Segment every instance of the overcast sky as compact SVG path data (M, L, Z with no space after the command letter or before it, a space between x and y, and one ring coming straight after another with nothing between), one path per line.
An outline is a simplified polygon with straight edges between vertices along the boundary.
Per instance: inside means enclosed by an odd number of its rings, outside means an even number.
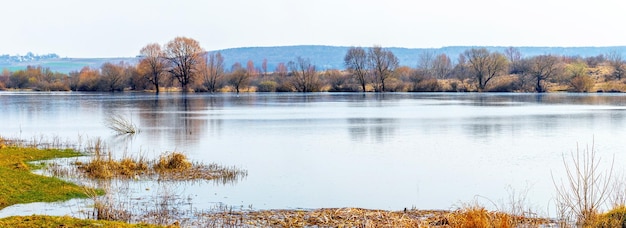
M385 46L419 48L466 45L511 46L607 46L626 45L626 1L619 0L571 1L535 0L435 0L428 1L372 0L259 0L185 1L163 0L16 0L2 3L0 43L0 54L24 54L29 51L39 54L56 53L64 57L127 57L137 55L141 47L153 42L163 44L177 36L185 36L196 39L207 50L256 46L312 45L361 46L381 45Z

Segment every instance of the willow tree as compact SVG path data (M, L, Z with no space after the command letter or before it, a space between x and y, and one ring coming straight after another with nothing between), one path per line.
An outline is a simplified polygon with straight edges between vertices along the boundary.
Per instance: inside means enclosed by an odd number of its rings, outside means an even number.
M370 48L368 54L368 58L376 86L375 87L378 92L385 92L385 83L389 78L393 76L395 70L399 64L398 58L390 51L383 48L379 46L375 46Z
M545 92L546 90L545 86L543 85L545 81L556 76L561 73L561 67L560 62L558 57L551 55L541 55L530 58L528 63L529 67L528 72L530 75L536 82L535 87L536 92Z
M144 76L148 82L150 82L155 88L158 95L159 89L162 76L165 71L167 64L165 61L163 52L160 45L156 43L152 43L145 46L140 50L140 54L142 57L139 64L139 68L144 72Z
M301 57L297 57L295 61L291 61L287 64L292 76L291 83L297 92L314 92L319 90L320 84L316 72L315 65L311 64L310 59L305 59Z
M176 37L176 38L167 43L165 47L165 54L166 58L170 64L168 71L180 84L185 93L188 89L188 85L192 84L196 77L199 71L200 65L203 61L203 56L204 51L200 46L199 42L193 39L185 37Z
M360 85L363 92L366 92L366 86L368 82L367 78L368 72L368 59L366 51L360 47L352 47L348 49L348 50L344 58L344 64L348 70Z
M463 55L467 58L468 63L473 75L478 82L478 87L479 91L483 91L490 80L506 72L508 68L508 61L506 57L502 54L497 52L491 53L485 48L480 48L478 49L474 48L469 50L465 51Z
M220 52L215 53L213 52L211 53L207 53L206 61L204 65L203 73L203 84L209 92L213 93L217 91L218 87L218 83L223 76L225 71L224 66L224 59Z
M228 78L228 82L235 90L238 95L240 91L240 90L245 87L246 87L248 83L251 76L250 72L248 71L244 68L242 66L238 61L231 66L231 71Z

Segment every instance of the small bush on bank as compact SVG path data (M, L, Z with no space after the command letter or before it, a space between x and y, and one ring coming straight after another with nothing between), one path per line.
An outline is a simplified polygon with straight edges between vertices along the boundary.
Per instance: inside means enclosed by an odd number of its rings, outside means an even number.
M276 88L278 87L278 83L273 81L265 80L267 81L262 81L257 87L257 92L276 92Z

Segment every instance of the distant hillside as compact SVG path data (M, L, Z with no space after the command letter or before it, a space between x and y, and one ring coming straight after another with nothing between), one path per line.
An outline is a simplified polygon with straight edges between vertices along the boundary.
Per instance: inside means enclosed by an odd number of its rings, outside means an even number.
M227 70L233 63L240 62L245 66L248 60L252 60L257 68L260 68L264 59L267 59L268 65L268 71L274 71L276 67L279 63L286 63L293 60L297 57L309 58L312 63L316 65L318 69L344 69L343 58L346 52L349 47L304 45L302 46L260 47L234 48L230 49L219 50L224 57ZM116 63L122 61L133 64L137 63L138 59L134 57L128 58L52 58L28 61L12 62L0 61L0 69L7 69L12 70L23 69L30 65L40 65L44 67L48 67L54 71L66 73L79 70L84 66L95 67L99 67L106 62L112 62ZM524 57L546 54L552 54L566 56L574 56L589 57L616 51L626 54L626 46L618 46L614 47L518 47ZM474 47L468 46L452 46L450 47L422 49L396 48L388 48L399 58L400 64L413 67L416 66L419 56L422 52L429 51L437 54L444 53L454 60L463 52ZM490 50L502 52L506 47L485 47Z
M64 73L68 73L72 71L80 71L83 67L88 66L92 68L99 68L103 63L107 62L118 63L123 61L124 62L132 64L136 64L138 60L137 58L47 58L49 59L44 59L25 61L0 61L0 70L5 69L12 71L24 69L28 66L41 66L45 68L49 68L53 71Z
M237 61L245 65L248 60L252 60L258 68L265 58L268 62L268 71L273 71L278 63L286 63L293 60L298 56L305 58L309 58L313 64L320 69L344 69L343 59L349 47L327 46L316 46L310 45L306 46L259 47L238 48L219 50L224 57L227 68ZM574 56L589 57L616 51L626 54L626 46L619 46L617 47L517 47L524 57L546 54L552 54L566 56ZM401 65L416 67L419 56L422 52L429 51L437 54L444 53L448 55L454 62L462 52L475 47L467 46L450 46L452 47L434 48L389 48L398 58ZM485 47L491 51L497 51L502 52L508 47Z

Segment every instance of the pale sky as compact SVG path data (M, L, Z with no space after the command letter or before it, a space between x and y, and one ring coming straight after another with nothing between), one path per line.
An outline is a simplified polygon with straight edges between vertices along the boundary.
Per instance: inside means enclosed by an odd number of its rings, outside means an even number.
M63 57L129 57L137 55L141 47L153 42L163 44L179 35L197 39L205 50L259 46L311 45L362 46L380 45L386 47L433 48L450 46L626 46L626 1L620 0L569 1L537 0L435 0L428 1L374 0L248 0L197 1L151 0L14 0L1 3L0 54L24 54L30 51L37 54L56 53Z

